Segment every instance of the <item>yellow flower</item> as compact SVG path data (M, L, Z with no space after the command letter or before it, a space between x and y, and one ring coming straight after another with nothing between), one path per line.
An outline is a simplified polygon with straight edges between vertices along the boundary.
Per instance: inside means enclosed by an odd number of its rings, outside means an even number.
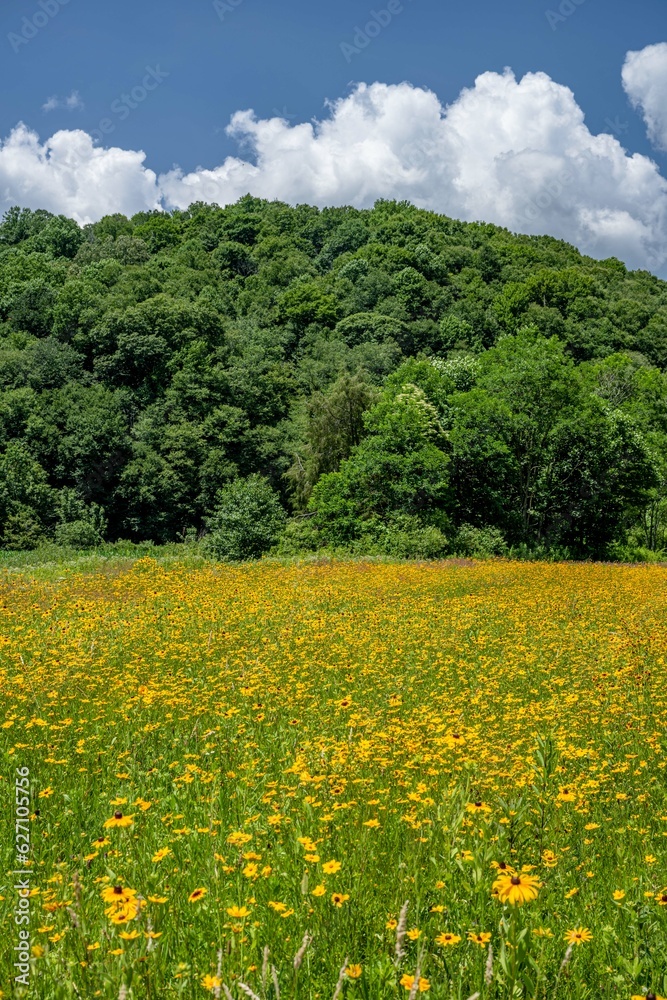
M100 945L99 941L94 943L87 946L87 951L91 952L100 949Z
M567 899L571 898L577 894L579 893L579 888L575 887L566 892L565 897Z
M133 815L124 815L121 811L116 811L114 816L104 822L104 828L125 828L133 825Z
M579 927L568 931L564 934L564 939L568 944L581 945L592 940L593 936L590 930L584 927Z
M153 863L157 863L161 861L172 853L169 847L165 847L160 849L153 855L152 860Z
M322 897L326 892L325 885L321 884L317 886L312 890L312 895L316 897Z
M457 945L461 940L461 936L450 933L444 932L435 938L435 943L444 947Z
M344 902L350 899L349 894L334 893L331 896L331 901L336 907L341 908Z
M136 939L140 937L140 931L134 930L130 932L125 931L121 931L118 936L122 939L126 941L131 941Z
M358 979L362 974L362 966L359 964L352 964L347 967L345 971L346 976L351 979Z
M408 930L406 935L410 940L414 941L418 939L421 934L421 930L415 928L415 929Z
M163 904L168 901L168 897L164 896L148 896L148 901L155 904Z
M512 875L502 874L493 882L493 889L496 893L500 902L512 905L521 905L537 898L540 883L537 877L521 873Z
M208 892L208 889L202 887L196 889L189 895L188 900L189 903L199 902Z
M106 912L113 924L120 925L128 923L132 920L136 919L139 915L141 907L138 901L134 900L120 907L111 907Z
M411 991L415 982L415 977L408 974L406 974L401 978L400 983L406 991ZM430 991L430 982L421 976L418 983L418 989L420 993Z
M44 953L44 948L40 945L32 945L31 951L31 955L32 954L34 958L39 958L43 957Z
M565 787L561 786L557 799L563 802L572 802L576 801L576 795L569 787Z
M367 821L363 823L363 826L371 828L378 828L380 825L379 820L374 818Z
M207 990L212 991L218 990L222 985L222 981L219 977L210 975L204 975L201 981L202 987Z
M39 792L38 797L41 798L48 798L53 794L53 790L50 786L45 789Z
M234 832L228 836L227 843L233 846L242 846L252 840L252 835L242 832Z
M136 899L138 891L127 887L116 885L114 886L105 888L101 893L102 900L106 903L110 903L121 906Z
M240 907L236 906L228 907L226 911L231 918L236 919L241 919L246 917L250 915L250 910L243 906Z
M325 874L334 874L338 872L341 868L341 863L337 861L333 860L323 864L322 869Z
M613 893L613 899L616 901L620 901L625 898L626 893L622 890L615 890Z
M487 932L476 932L470 931L468 934L468 940L479 945L481 947L485 947L491 940L491 933Z

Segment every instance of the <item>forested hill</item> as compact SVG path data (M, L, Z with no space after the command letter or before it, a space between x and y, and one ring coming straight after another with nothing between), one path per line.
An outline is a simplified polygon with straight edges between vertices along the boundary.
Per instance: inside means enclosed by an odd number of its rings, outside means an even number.
M605 554L613 544L664 546L667 476L667 284L646 272L630 272L617 260L595 261L555 238L518 236L492 225L463 223L400 203L378 202L373 210L297 208L247 197L226 209L196 203L186 212L109 216L87 227L43 211L11 210L0 224L0 545L27 549L46 537L82 544L93 538L169 541L209 528L225 541L230 511L267 521L267 543L282 534L283 544L429 555L472 546L504 551L506 545L580 555ZM307 515L284 527L285 516Z

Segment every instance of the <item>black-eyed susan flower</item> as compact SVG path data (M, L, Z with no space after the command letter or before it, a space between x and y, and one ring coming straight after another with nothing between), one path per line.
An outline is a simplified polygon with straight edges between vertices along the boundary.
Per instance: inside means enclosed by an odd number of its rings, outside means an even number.
M491 940L491 932L478 932L470 931L468 934L468 940L482 947L486 947Z
M193 903L198 902L205 897L208 892L208 888L200 887L192 891L188 898L188 903Z
M435 943L444 947L449 947L458 944L461 940L461 936L448 932L444 932L435 937Z
M133 819L133 815L124 815L121 811L116 811L113 816L105 821L103 825L105 829L120 828L126 828L132 826L134 821Z
M126 924L137 918L140 912L140 906L133 902L119 907L110 908L106 913L113 924L118 925Z
M585 927L581 926L567 931L564 936L564 940L569 944L579 946L592 940L593 936L591 931Z
M106 903L111 903L119 906L135 900L138 894L137 890L119 885L113 885L102 890L101 895L102 900Z
M481 800L477 800L467 804L465 808L468 813L475 814L492 812L491 806Z
M523 873L510 874L505 872L494 881L493 888L500 902L512 905L521 905L537 898L540 882L537 877Z

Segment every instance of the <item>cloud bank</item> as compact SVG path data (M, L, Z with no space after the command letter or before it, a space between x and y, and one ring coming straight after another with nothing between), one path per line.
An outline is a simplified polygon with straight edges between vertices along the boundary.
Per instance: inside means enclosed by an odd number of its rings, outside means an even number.
M369 206L378 198L407 199L420 206L463 219L493 222L526 233L548 233L577 245L582 251L596 257L618 256L632 267L644 267L667 277L667 182L651 158L627 152L613 135L592 135L571 90L542 73L531 73L518 80L509 69L502 73L484 73L450 105L445 108L434 93L411 85L358 84L348 96L329 104L326 118L312 123L294 125L281 118L259 120L250 110L234 114L227 132L250 152L249 158L229 157L218 167L184 173L177 168L159 177L147 166L144 152L96 146L91 137L81 130L60 131L42 143L36 133L20 124L0 146L0 211L15 203L66 214L84 223L118 210L127 214L158 207L184 208L197 199L227 205L247 193L294 203ZM622 77L630 98L642 110L655 141L667 140L666 84L667 44L628 54Z

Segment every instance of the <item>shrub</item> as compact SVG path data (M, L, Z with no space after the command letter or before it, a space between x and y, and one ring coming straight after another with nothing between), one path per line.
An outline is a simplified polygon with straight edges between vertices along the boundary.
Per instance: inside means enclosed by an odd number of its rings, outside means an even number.
M209 533L204 542L205 550L215 558L224 561L239 561L259 558L270 550L278 541L287 521L287 517L278 496L264 477L253 475L248 478L236 480L218 492L216 509L207 522Z
M288 522L278 542L276 549L276 555L283 556L297 556L303 553L312 553L325 546L324 542L312 519L297 518Z
M479 528L469 524L464 524L459 527L452 546L458 555L485 557L494 556L508 555L508 546L501 531L495 527L487 526Z
M385 555L406 559L438 559L446 555L450 549L450 544L445 534L436 526L423 523L418 517L412 515L398 514L384 522L376 518L364 524L359 538L351 547L352 551L362 554L368 553Z
M3 538L3 548L12 551L27 551L34 550L44 539L44 534L41 523L35 518L33 511L25 507L21 507L13 513L8 516L4 527Z
M102 544L107 525L106 519L103 508L96 504L87 504L81 497L75 489L63 489L60 493L58 499L58 513L60 522L55 529L55 540L57 544L77 549L90 549Z
M102 542L102 536L92 521L83 519L59 524L55 530L55 540L58 545L69 548L80 549L90 549L99 546Z

